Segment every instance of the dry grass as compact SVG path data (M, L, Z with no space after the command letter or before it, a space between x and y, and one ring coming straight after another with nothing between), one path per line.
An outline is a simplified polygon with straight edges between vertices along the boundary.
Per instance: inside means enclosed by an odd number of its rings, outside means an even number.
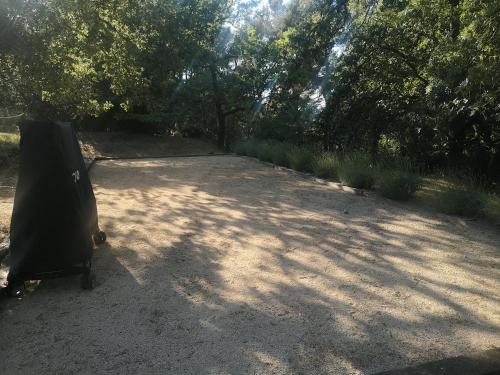
M13 174L16 168L18 159L17 157L18 153L19 134L15 133L4 133L0 132L0 178L7 176L5 175Z
M16 172L18 160L17 151L19 140L19 135L15 133L6 133L0 132L0 243L6 235L7 236L9 230L11 215L11 203L15 191L14 188L16 180Z
M415 201L423 206L433 210L437 208L438 204L437 200L440 193L457 186L457 184L451 179L444 178L440 176L429 176L422 178L421 188L416 194ZM478 189L477 193L484 202L484 209L482 215L485 220L494 224L500 224L500 196L494 193L482 191Z

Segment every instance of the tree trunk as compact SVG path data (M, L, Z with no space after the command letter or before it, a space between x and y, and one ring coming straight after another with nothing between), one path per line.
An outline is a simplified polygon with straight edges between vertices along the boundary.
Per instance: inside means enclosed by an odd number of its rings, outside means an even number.
M459 9L460 1L458 0L449 0L449 2L452 7L452 14L450 27L451 35L453 40L457 40L458 36L459 36L461 27Z
M217 144L221 149L225 149L226 127L225 115L222 106L222 102L218 82L217 73L215 65L211 64L210 69L212 83L212 87L214 95L214 102L216 111L217 121Z
M463 115L459 114L454 116L450 122L448 127L449 131L448 136L448 162L450 167L462 166L464 159L464 149L467 129L468 125L466 120Z

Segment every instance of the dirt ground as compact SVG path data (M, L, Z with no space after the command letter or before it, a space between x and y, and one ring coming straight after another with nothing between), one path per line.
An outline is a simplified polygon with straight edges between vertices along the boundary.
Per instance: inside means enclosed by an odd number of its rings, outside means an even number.
M215 145L205 140L194 138L186 138L179 136L156 136L114 132L79 132L78 134L83 156L91 159L97 157L126 157L130 158L189 155L200 154L216 154L221 152ZM0 243L8 235L11 217L11 202L15 192L18 157L13 155L8 165L2 165L0 160ZM2 139L2 135L9 137L13 134L19 136L14 127L9 134L0 132L0 140ZM2 151L2 145L0 141L0 155Z
M100 285L92 291L80 291L78 277L45 281L21 301L11 299L0 301L0 373L17 374L99 373L104 374L367 374L500 346L500 235L497 229L480 222L469 222L382 199L375 195L357 196L245 158L220 156L213 157L131 161L107 161L96 164L92 173L102 226L110 241L95 252L95 267Z

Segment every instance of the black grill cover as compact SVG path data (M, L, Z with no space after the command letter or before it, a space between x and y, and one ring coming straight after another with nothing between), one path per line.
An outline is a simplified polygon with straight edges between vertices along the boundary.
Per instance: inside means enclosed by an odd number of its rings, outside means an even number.
M76 136L71 124L46 122L26 121L20 125L20 158L18 179L10 230L10 270L7 281L25 280L43 278L57 272L65 272L70 268L91 260L93 245L92 236L98 229L96 203L92 187Z

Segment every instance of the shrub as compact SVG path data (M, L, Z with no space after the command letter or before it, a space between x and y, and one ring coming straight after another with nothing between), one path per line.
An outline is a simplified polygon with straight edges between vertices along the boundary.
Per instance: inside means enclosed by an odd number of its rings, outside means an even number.
M436 201L438 209L445 213L449 214L465 216L470 216L468 217L476 216L483 213L484 207L484 200L483 194L474 188L458 187L451 187L437 194Z
M338 161L335 156L331 154L325 153L316 160L313 165L313 171L316 176L322 178L336 179L338 176L338 169L339 165Z
M241 141L237 143L234 148L234 152L238 155L247 155L247 142L249 141Z
M339 177L341 182L346 185L355 188L370 189L374 186L373 170L367 157L363 155L355 155L350 157L345 158L341 164L338 171Z
M272 148L272 162L277 165L287 167L289 166L289 163L287 155L291 147L289 144L283 143L277 143L279 144L275 144Z
M18 142L19 144L19 136L16 134L0 133L0 168L5 166L9 166L17 160L19 149Z
M390 171L382 171L378 177L378 189L383 196L390 199L405 201L411 198L418 189L420 185L420 179L418 175L410 172L398 170L394 170Z
M289 165L292 169L302 172L312 172L315 158L313 152L306 148L300 147L293 147L287 154Z
M259 160L268 162L272 162L272 149L273 149L272 145L266 142L258 142L256 150L257 156Z
M246 142L246 155L252 157L257 157L258 141L254 140L255 139L251 139Z
M384 152L384 150L379 150L377 157L377 167L382 169L386 171L390 170L409 171L415 171L416 167L415 163L410 159L397 154L395 151L391 152Z

